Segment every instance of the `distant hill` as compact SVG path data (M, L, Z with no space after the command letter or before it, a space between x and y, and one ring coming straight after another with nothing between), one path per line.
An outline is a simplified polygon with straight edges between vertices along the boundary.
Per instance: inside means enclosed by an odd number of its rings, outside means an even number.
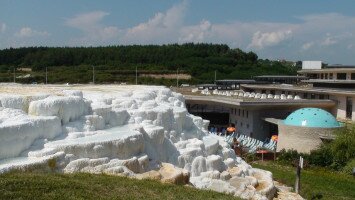
M110 46L104 47L37 47L15 48L0 50L0 81L11 81L10 76L13 70L13 65L17 68L31 68L33 72L26 72L31 74L31 78L19 80L26 82L42 82L46 66L49 70L49 82L73 82L84 83L91 80L90 75L93 65L98 73L97 82L134 82L135 70L136 66L139 71L146 75L140 78L140 83L153 82L152 84L163 84L168 85L174 83L168 78L172 76L146 76L150 73L155 74L175 74L178 69L181 74L191 75L191 79L183 80L187 83L209 83L213 82L215 70L219 79L247 79L257 75L277 74L292 75L296 74L297 68L288 62L281 62L258 59L258 56L253 52L245 52L239 49L231 49L227 45L219 44L197 44L189 43L185 44L149 45Z

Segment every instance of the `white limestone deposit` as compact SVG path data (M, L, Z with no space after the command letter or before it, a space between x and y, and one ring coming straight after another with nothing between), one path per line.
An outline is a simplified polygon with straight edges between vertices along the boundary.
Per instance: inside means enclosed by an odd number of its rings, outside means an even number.
M164 87L152 86L134 86L96 85L61 86L57 85L45 86L5 85L0 83L0 174L13 170L52 171L67 173L81 172L100 173L133 177L141 179L146 178L156 179L164 182L180 184L191 184L197 188L213 190L231 194L246 199L270 199L275 195L275 189L271 173L260 169L254 169L240 158L236 156L234 152L220 136L209 135L206 129L209 122L187 113L183 96Z

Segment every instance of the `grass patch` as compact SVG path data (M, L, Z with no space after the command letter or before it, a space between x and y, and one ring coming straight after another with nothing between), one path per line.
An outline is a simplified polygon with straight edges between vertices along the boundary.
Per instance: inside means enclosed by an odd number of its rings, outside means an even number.
M103 175L97 175L80 173L76 174L34 173L9 173L0 175L0 199L86 199L142 199L146 200L153 199L225 199L236 199L235 197L228 195L211 191L200 190L190 187L168 184L163 184L157 181L147 180L139 180L122 177Z
M355 178L351 176L321 168L314 168L310 169L302 170L301 175L301 196L307 199L311 199L317 196L321 196L321 199L327 199L331 200L338 199L355 199ZM252 166L258 168L264 169L272 172L274 179L289 186L294 187L295 179L295 168L293 167L282 165L272 162L261 162L257 163L253 163Z

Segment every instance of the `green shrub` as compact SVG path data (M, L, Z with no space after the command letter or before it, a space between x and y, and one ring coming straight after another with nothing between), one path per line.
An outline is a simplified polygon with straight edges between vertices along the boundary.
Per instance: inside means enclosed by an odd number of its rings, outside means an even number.
M352 128L347 128L342 131L338 134L336 139L331 143L330 142L331 147L330 147L334 158L333 163L334 167L344 167L350 160L355 158L355 126L350 127Z
M323 167L330 166L333 162L333 157L331 149L331 146L327 144L322 144L319 149L313 150L308 157L308 160L311 165L321 166Z
M355 169L355 159L351 159L353 160L350 160L342 170L342 172L346 173L347 174L352 174L353 172L354 167Z
M339 170L347 171L352 170L351 166L354 166L355 161L353 161L355 158L355 126L351 126L343 129L337 133L336 132L337 137L333 141L322 144L319 148L310 152L310 154L305 154L299 153L295 150L281 150L277 159L280 162L288 165L297 163L300 156L304 158L306 162L313 166L317 166L330 168L334 170L341 171Z

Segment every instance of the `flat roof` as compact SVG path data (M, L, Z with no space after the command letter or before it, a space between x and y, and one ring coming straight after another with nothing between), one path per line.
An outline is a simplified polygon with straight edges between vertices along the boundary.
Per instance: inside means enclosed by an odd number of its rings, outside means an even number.
M339 64L341 65L330 65L323 67L326 68L355 68L355 65L343 65Z
M311 79L307 80L302 80L302 82L311 83L325 83L340 84L355 84L355 80L339 80L323 79Z
M355 96L355 88L353 89L330 88L320 87L306 87L290 85L270 84L260 85L244 84L240 86L245 88L260 89L267 89L282 90L293 91L301 93L306 91L307 92L311 92L325 94L335 94L346 95Z
M303 69L296 72L300 73L317 73L334 72L355 72L355 68L343 68L339 67L341 68L331 68L315 69Z
M213 86L214 87L218 85L215 84L200 84L196 86L200 87L202 86L206 87L210 87Z
M274 124L278 125L281 120L282 122L282 119L272 118L263 118L264 121Z
M260 76L255 76L255 78L287 78L302 79L307 79L307 77L305 76L300 76L284 75L264 75Z
M307 106L312 107L330 107L335 105L335 102L331 100L309 99L292 100L270 99L261 99L245 98L241 99L234 97L217 96L209 95L208 96L204 95L184 95L186 101L189 101L203 103L201 102L208 103L216 103L235 106L247 107L264 108L268 108L278 106L291 107L289 106L299 107L303 107Z
M216 82L257 82L255 80L251 79L225 79L221 80L216 80Z

